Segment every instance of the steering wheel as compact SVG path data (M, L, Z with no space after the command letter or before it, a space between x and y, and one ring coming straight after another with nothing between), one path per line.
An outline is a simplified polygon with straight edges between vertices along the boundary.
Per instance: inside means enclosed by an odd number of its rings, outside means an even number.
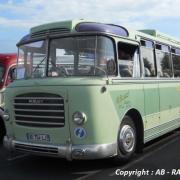
M59 75L68 76L69 74L66 68L62 66L58 67L56 67L57 69L57 71Z

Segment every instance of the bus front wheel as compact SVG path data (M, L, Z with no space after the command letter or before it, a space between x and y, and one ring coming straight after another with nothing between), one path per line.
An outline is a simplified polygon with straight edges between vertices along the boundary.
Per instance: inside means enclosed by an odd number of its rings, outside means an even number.
M131 117L126 115L123 119L121 124L120 127L118 134L118 138L117 142L118 142L117 156L114 158L119 161L126 162L131 159L136 149L137 141L137 137L136 128L134 123Z
M2 123L2 119L0 119L0 146L3 142L3 138L6 133L5 127L3 121Z

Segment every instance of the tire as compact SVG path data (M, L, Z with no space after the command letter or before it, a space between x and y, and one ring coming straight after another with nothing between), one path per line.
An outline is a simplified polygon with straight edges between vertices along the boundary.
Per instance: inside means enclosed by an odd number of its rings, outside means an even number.
M4 143L3 142L3 140L5 133L5 129L4 125L1 120L0 118L0 144Z
M131 117L126 115L123 119L121 124L120 127L118 134L117 145L118 143L117 156L115 157L115 161L122 162L127 162L131 159L135 152L137 144L137 135L135 125Z

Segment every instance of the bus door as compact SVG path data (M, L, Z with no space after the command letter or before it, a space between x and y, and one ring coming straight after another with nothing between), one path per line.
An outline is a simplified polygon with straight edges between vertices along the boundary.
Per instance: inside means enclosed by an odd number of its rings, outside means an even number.
M151 138L156 132L160 123L160 115L159 110L160 112L159 92L159 87L157 77L156 65L155 61L155 57L154 46L153 42L152 42L148 40L141 40L141 55L144 72L144 89L145 109L145 121L144 125L145 131L145 138Z

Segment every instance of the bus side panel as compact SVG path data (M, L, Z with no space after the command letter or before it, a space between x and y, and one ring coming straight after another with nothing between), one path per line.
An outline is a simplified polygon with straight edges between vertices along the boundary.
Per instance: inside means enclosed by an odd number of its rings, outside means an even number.
M130 82L126 81L128 82L119 82L118 84L114 85L111 86L111 95L113 103L119 118L119 126L121 122L126 113L131 109L135 109L139 112L143 119L145 114L144 107L144 92L143 85L144 84L133 81L135 82ZM144 121L143 122L144 124Z
M144 85L145 104L145 132L144 134L145 138L145 142L149 141L150 140L158 133L159 129L158 127L160 123L160 119L159 104L159 95L158 82L154 82L152 83L147 81Z
M129 109L134 108L138 110L143 117L144 115L144 102L143 85L131 84L124 84L120 83L117 85L107 85L106 90L103 94L101 91L102 86L83 86L68 88L69 95L68 93L70 103L69 104L69 113L70 129L72 141L73 144L96 144L117 143L117 138L118 132L121 121L125 114ZM86 130L87 136L83 138L78 138L75 134L75 130L78 126L72 120L72 114L76 111L80 111L84 112L87 116L87 121L82 127Z
M180 83L178 82L163 82L163 81L159 83L160 101L161 123L160 121L160 132L164 133L176 128L180 126Z

